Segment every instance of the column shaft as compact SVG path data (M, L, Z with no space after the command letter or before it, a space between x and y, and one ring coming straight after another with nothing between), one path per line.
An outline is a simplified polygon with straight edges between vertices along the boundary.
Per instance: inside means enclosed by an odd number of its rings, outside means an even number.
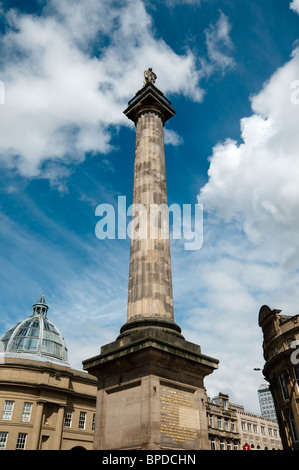
M140 211L135 213L138 220L134 222L134 212L132 222L133 231L132 235L130 253L129 287L128 302L128 321L136 320L142 318L160 318L173 322L173 303L171 265L166 181L163 128L163 118L158 112L148 110L139 115L136 124L136 137L133 200L133 208L140 209L139 205L143 206L146 212L145 219ZM139 225L139 232L135 229Z

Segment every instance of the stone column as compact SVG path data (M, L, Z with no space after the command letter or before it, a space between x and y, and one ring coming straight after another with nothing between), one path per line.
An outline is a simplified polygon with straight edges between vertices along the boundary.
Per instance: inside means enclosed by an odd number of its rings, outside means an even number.
M130 257L128 307L128 322L139 318L158 317L173 321L173 304L170 247L168 220L166 181L162 115L150 111L140 114L136 124L136 140L133 203L136 208L137 223L132 222L132 233ZM139 231L136 231L136 227L139 221ZM165 232L165 239L163 239L163 228ZM141 213L144 207L145 212Z
M186 341L181 334L181 328L174 322L168 217L163 130L164 125L175 113L166 97L147 79L155 76L150 69L145 73L145 85L128 104L125 115L134 122L136 129L132 230L134 236L131 241L127 319L115 341L101 347L100 354L83 362L84 369L98 378L98 388L94 450L118 449L165 450L185 450L206 449L208 445L208 432L204 422L206 405L202 402L204 385L203 379L218 367L218 360L201 354L201 346ZM151 219L153 205L167 207L160 221ZM134 209L139 209L139 213L134 214Z
M122 331L136 325L136 323L169 325L175 329L180 329L174 322L172 283L167 192L166 180L163 127L166 121L172 117L175 112L161 91L156 88L152 83L147 83L129 103L129 107L123 112L135 123L136 131L132 220L132 229L130 253L129 284L127 318L127 323Z
M32 450L39 450L39 442L42 423L43 411L45 402L43 401L38 401L36 404L36 408L34 421L34 425L32 433L30 448Z
M59 404L58 407L57 417L56 422L56 426L54 438L53 443L53 450L60 450L61 448L62 433L63 429L64 415L65 406Z

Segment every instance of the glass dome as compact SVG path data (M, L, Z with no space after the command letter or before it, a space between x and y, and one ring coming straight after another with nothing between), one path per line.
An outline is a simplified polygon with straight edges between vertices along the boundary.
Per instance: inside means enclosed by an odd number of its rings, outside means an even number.
M47 315L48 307L43 294L33 306L33 311L32 315L8 330L0 339L0 352L5 353L5 356L10 356L19 357L22 353L29 357L37 360L68 363L67 349L63 338L59 331L52 322L48 320Z

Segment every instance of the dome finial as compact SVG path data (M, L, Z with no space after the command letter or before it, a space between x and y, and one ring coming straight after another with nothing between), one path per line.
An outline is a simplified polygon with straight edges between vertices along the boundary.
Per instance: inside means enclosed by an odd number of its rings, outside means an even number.
M49 307L48 306L44 296L44 292L43 291L42 295L36 302L33 306L33 314L40 314L46 316Z

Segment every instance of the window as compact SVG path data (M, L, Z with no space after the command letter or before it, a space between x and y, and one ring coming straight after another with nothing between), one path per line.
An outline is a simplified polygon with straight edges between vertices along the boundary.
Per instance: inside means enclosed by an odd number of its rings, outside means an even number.
M14 401L7 401L6 399L4 406L3 412L2 415L2 420L11 420L13 411L14 403Z
M284 374L280 374L279 377L279 379L281 387L283 398L284 400L288 399L288 394L287 387L285 379Z
M222 421L220 417L218 417L217 420L218 428L221 429L222 427Z
M272 436L272 428L268 428L269 437L270 436Z
M79 422L78 429L84 430L85 429L86 419L86 414L88 413L81 411L80 410Z
M93 414L92 425L92 431L96 430L95 429L95 413Z
M234 443L234 450L238 450L238 444L236 443Z
M21 419L22 422L30 422L31 413L32 409L32 403L25 402L24 405L22 414Z
M233 421L231 421L231 431L234 432L235 432L236 428L235 427L235 422Z
M231 442L227 442L227 450L232 450L232 446Z
M209 415L209 423L212 428L213 426L213 416L211 415Z
M27 434L21 433L19 433L16 445L16 450L23 450L25 449Z
M257 425L254 424L253 427L254 432L257 433Z
M225 446L223 441L220 441L220 450L225 450Z
M265 427L263 426L261 426L261 432L264 436L265 434Z
M6 445L7 441L8 433L6 432L0 432L0 450L5 450Z
M212 439L211 442L211 450L216 450L216 444L214 439Z
M294 371L294 375L296 380L297 385L299 385L299 364L297 364L293 366Z
M246 424L243 420L241 423L241 426L242 430L246 430Z
M298 441L299 439L295 422L294 417L292 410L291 409L289 416L290 424L292 432L293 438L294 441Z
M71 410L67 410L65 413L64 423L64 427L71 428L72 423L72 419L73 413Z
M225 419L224 422L224 428L227 432L229 429L229 423L228 419Z
M251 431L251 424L249 423L247 423L247 427L248 431L252 432Z

